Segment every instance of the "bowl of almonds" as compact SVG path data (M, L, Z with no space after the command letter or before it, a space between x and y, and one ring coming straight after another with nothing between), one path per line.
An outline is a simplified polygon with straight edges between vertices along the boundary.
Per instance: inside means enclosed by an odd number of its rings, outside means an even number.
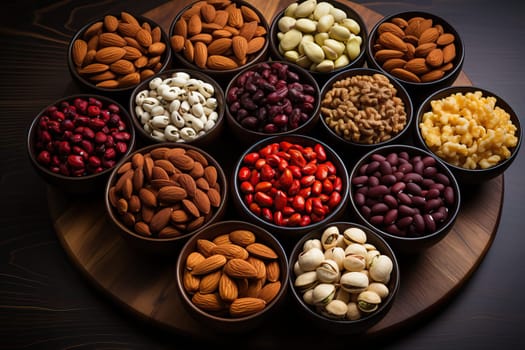
M287 282L289 273L287 256L283 247L276 238L260 226L242 221L230 220L217 222L208 226L190 238L181 250L176 263L176 284L184 306L190 315L207 326L207 331L216 332L245 332L253 329L269 319L284 302L287 292Z
M224 88L231 78L247 65L267 59L269 43L268 37L269 25L263 14L249 2L240 0L226 1L209 1L196 1L183 8L176 16L170 26L169 33L174 62L187 68L199 70L214 77Z
M418 104L431 93L448 86L452 85L460 73L464 62L464 46L461 38L455 28L443 18L431 13L413 11L393 14L376 23L370 32L367 45L367 63L369 67L378 69L392 76L400 82Z
M149 18L123 11L117 14L108 14L85 25L72 37L68 49L68 67L75 81L83 87L102 94L128 98L131 91L142 81L166 69L171 62L171 52L168 38L161 26Z
M206 152L192 145L166 142L150 145L137 150L125 158L112 172L105 189L105 207L110 220L122 235L136 250L162 257L171 255L192 235L222 218L226 209L228 189L225 173L218 162Z

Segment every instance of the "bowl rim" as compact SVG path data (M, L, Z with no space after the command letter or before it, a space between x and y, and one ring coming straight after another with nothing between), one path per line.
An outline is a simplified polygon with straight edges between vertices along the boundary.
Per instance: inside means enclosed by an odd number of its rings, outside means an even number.
M135 150L126 156L118 166L114 168L106 182L104 190L104 201L105 211L111 222L115 225L125 234L140 241L155 243L161 243L179 241L187 239L191 237L215 221L226 207L229 195L228 183L226 175L220 163L206 151L199 147L185 143L164 142L147 145ZM221 203L210 218L200 227L193 231L187 232L178 236L170 237L149 237L141 235L132 230L122 223L122 222L116 214L113 207L110 202L109 197L110 189L115 181L119 166L130 160L133 155L137 153L144 153L160 147L177 148L182 148L195 150L200 153L217 168L218 179L222 182L221 191Z
M396 253L386 239L372 229L364 225L350 221L335 221L326 223L323 226L308 232L298 241L294 245L289 255L289 274L288 283L294 297L301 307L312 316L324 322L349 326L362 324L375 318L378 318L377 321L384 316L383 311L388 311L395 299L400 287L401 273L399 264ZM341 320L328 318L312 309L312 307L306 304L295 287L293 278L296 277L294 271L294 265L297 259L293 260L293 257L299 255L303 245L307 240L318 237L320 238L324 229L332 226L355 227L364 230L367 235L367 244L369 241L369 237L374 236L373 240L379 241L386 248L386 252L381 248L380 253L386 255L392 260L395 277L393 284L393 288L389 288L389 294L386 300L381 303L377 310L356 320Z
M360 25L360 31L359 35L361 36L362 42L360 46L361 48L359 55L347 65L333 70L329 72L324 72L314 71L307 69L307 71L311 73L314 78L325 77L331 76L336 73L344 71L348 69L355 68L363 66L366 58L366 50L369 34L366 23L361 14L346 3L336 0L323 0L329 3L344 11L347 15L351 14L351 18L355 20ZM275 40L278 32L278 22L281 17L283 17L285 11L288 5L276 13L272 19L269 30L270 51L275 58L279 60L286 60L279 51L278 46L278 40ZM295 3L301 3L307 0L299 0ZM297 65L296 63L290 62L291 63Z
M213 314L199 308L194 304L191 301L183 287L183 274L181 273L184 267L184 252L188 252L201 236L202 230L192 236L182 247L178 256L176 264L176 283L177 289L184 303L198 314L216 322L219 321L231 326L240 323L255 319L271 310L276 305L280 303L286 295L288 290L289 268L288 256L286 251L280 241L266 229L251 222L235 219L216 221L208 226L207 230L216 230L218 235L224 232L230 225L242 227L249 230L259 232L255 233L256 237L263 235L278 248L279 252L275 252L280 256L277 260L281 268L283 265L286 269L281 269L281 287L277 295L260 311L250 315L239 317L224 317Z
M462 69L465 58L465 46L462 38L456 29L451 23L441 16L427 11L403 11L401 12L397 12L384 17L375 24L370 31L366 46L367 48L366 53L368 62L372 62L379 70L393 78L412 88L421 88L430 87L441 84L458 75ZM407 18L415 17L416 16L420 16L426 18L430 18L434 21L437 20L447 31L455 36L455 42L460 43L456 45L456 58L453 59L456 63L453 68L445 73L444 76L439 79L427 82L412 82L396 77L385 70L381 66L374 57L373 43L378 29L381 24L387 22L396 17Z
M123 105L111 97L94 93L77 93L75 94L67 95L55 100L40 110L30 123L26 133L26 148L30 159L34 166L48 176L66 181L77 181L88 180L101 177L110 173L121 164L126 157L134 151L136 144L136 133L131 119L131 115ZM36 158L37 156L34 151L34 140L39 121L50 107L57 106L62 102L71 102L78 98L88 99L90 97L98 99L107 104L114 104L118 106L120 110L120 114L124 116L128 128L127 132L131 135L129 142L127 151L123 154L113 167L105 169L101 172L78 177L72 176L67 176L59 173L55 173L46 168L39 163Z
M322 225L335 217L342 208L346 207L350 186L349 175L344 162L336 151L323 141L311 136L300 134L288 134L290 135L273 136L261 139L253 144L240 155L236 161L231 178L233 195L235 201L239 204L242 209L243 213L249 217L251 221L263 226L272 234L279 231L283 232L292 233L298 230L310 230ZM242 165L242 161L246 155L274 142L288 141L293 139L292 143L300 140L308 142L317 143L324 147L327 154L330 154L331 159L328 159L337 167L339 165L344 174L340 174L343 186L341 193L341 201L323 220L304 226L279 226L272 222L267 221L256 215L248 208L240 195L238 186L237 175Z
M201 71L183 67L178 68L172 68L159 72L152 76L140 82L132 91L128 102L130 115L133 123L138 134L153 143L167 142L192 144L201 140L214 131L219 128L224 120L226 107L224 90L216 80L211 76ZM214 96L217 100L218 104L217 112L218 116L217 120L214 126L202 135L190 141L159 141L154 138L144 130L144 125L140 122L136 112L136 97L142 90L149 90L149 84L153 79L158 78L166 79L174 74L181 72L190 74L190 78L196 78L212 85L215 90Z
M519 118L513 109L503 98L489 90L476 86L460 85L442 88L433 93L423 100L415 116L415 129L417 141L420 143L424 150L432 154L441 161L454 172L459 173L466 173L475 175L480 175L492 172L497 172L503 168L503 172L517 156L521 147L523 132ZM479 168L473 169L468 169L452 164L438 156L429 148L421 133L419 125L424 113L429 111L430 102L437 99L442 99L456 93L466 93L480 91L483 97L492 97L496 98L496 107L500 107L510 115L510 120L517 128L518 132L516 136L518 140L517 145L509 149L512 151L510 157L489 168L483 169ZM443 95L443 97L437 97Z
M73 61L72 56L73 45L76 39L80 38L85 31L92 25L102 20L107 15L112 15L120 18L121 12L114 12L112 13L107 13L90 21L77 30L70 39L67 49L67 61L68 69L75 79L81 82L81 84L100 93L109 93L107 94L116 93L127 93L133 90L138 84L127 87L115 88L98 87L80 74L78 72ZM147 22L155 27L159 27L161 31L161 40L166 46L165 52L160 57L164 56L164 59L160 61L163 63L158 73L164 71L171 63L171 46L169 38L162 26L152 19L146 16L133 13L129 13L138 20L143 22Z
M218 76L225 76L234 74L243 68L258 62L267 55L269 46L269 22L261 11L251 3L245 0L231 0L232 3L247 6L256 12L260 19L260 23L268 33L263 34L266 38L264 45L252 59L245 64L232 69L218 70L219 69L201 68L197 67L195 63L188 60L186 58L181 52L172 52L172 56L182 62L182 64L188 67L192 67L192 69L199 70L209 75ZM199 2L199 0L195 0L182 8L175 16L170 24L167 34L169 39L172 37L176 22L181 18L184 13L194 5Z
M349 192L353 192L351 182L354 176L363 162L367 160L375 153L385 154L394 149L401 149L397 153L404 151L413 152L410 154L419 153L434 158L441 169L440 170L446 174L449 179L451 187L454 189L455 198L455 202L450 214L445 223L438 229L431 233L416 237L406 236L401 236L389 233L374 225L362 215L361 211L357 207L353 195L349 195L350 204L358 218L368 227L380 235L392 241L415 242L427 241L439 237L452 228L462 207L462 200L461 189L458 180L454 174L441 159L428 151L413 145L403 144L392 144L382 146L368 152L357 160L350 173L350 178Z
M360 143L345 139L336 133L327 125L325 120L322 116L322 111L319 112L322 125L330 135L340 142L346 145L362 149L374 149L380 146L394 143L405 136L411 129L415 114L414 111L414 104L410 95L404 86L392 76L384 73L384 72L374 68L362 67L358 68L353 68L342 71L332 76L323 86L320 93L321 101L328 90L332 85L343 77L362 75L366 75L381 74L387 78L397 91L396 96L402 99L405 106L405 111L407 114L407 120L404 128L393 137L387 140L372 144L368 144Z
M231 113L229 105L225 100L225 114L227 121L233 124L237 129L241 130L251 136L254 136L258 139L274 136L283 136L297 133L307 127L310 123L314 123L318 120L320 115L321 101L320 93L321 88L316 80L309 71L289 61L277 60L266 60L251 64L240 71L231 79L224 90L225 98L227 98L229 91L236 83L239 77L245 73L265 64L279 63L285 65L297 73L304 75L304 78L308 79L308 83L313 86L316 92L314 108L313 112L311 112L308 119L296 128L285 131L270 133L263 132L249 129L241 125Z

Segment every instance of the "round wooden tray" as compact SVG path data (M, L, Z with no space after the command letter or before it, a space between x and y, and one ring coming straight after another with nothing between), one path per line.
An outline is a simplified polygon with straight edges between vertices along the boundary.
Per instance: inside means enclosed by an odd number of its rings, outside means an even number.
M110 224L105 214L102 195L97 195L91 198L72 198L58 189L49 187L48 192L49 211L58 237L65 250L75 264L89 280L119 304L141 318L148 320L161 327L180 333L213 340L221 335L202 328L185 310L175 287L175 269L176 253L170 261L153 261L134 250ZM390 312L377 324L365 333L365 337L386 334L406 326L435 311L461 287L481 262L492 242L496 233L503 201L503 175L479 186L462 188L462 208L454 227L447 237L435 246L418 255L399 257L401 276L401 287ZM297 312L286 303L275 319L248 336L262 340L274 338L294 340L300 336L303 343L313 340L318 334L313 327L297 317ZM167 30L172 19L189 1L169 2L145 14L159 23ZM269 20L293 0L270 1L262 0L251 0L253 4L259 8ZM380 19L380 15L360 5L346 1L361 14L369 29ZM302 323L303 332L295 335L287 329L291 323ZM468 77L462 72L454 85L471 85Z

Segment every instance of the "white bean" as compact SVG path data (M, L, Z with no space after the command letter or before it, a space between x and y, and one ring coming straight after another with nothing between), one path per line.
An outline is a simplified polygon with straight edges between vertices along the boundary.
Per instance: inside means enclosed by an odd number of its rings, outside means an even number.
M193 128L189 127L185 127L180 130L180 134L183 140L186 141L190 141L196 138L197 137L197 133L196 132Z
M169 125L165 127L164 134L167 141L178 141L180 138L180 130L174 126L173 125Z
M157 129L163 129L168 125L170 121L168 117L164 115L160 115L153 117L150 122L153 127Z
M185 123L185 121L178 111L173 111L170 115L171 122L175 127L180 128L184 127Z
M158 88L162 83L162 79L159 77L157 77L153 79L149 82L149 88L152 90L154 90Z
M165 133L159 130L154 129L153 131L152 129L151 135L153 138L159 141L166 141Z

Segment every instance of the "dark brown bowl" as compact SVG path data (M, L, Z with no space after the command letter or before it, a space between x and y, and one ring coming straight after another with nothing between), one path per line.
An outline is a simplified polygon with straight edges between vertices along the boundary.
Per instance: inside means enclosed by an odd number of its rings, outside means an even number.
M103 23L106 16L112 16L123 23L122 17L124 13L132 16L138 21L141 26L148 26L152 29L159 27L161 35L160 41L166 46L160 57L160 64L157 66L148 63L145 67L134 71L141 73L141 81L145 79L153 74L161 72L169 67L171 63L171 52L169 39L165 32L159 24L147 17L126 12L122 12L114 14L109 14L88 23L78 30L71 39L68 48L67 57L68 69L75 82L82 88L93 92L99 94L111 97L126 105L132 91L138 84L126 84L120 83L120 86L112 87L97 86L98 83L87 77L95 75L80 74L73 58L73 51L75 47L75 43L77 39L84 39L87 31L92 31L93 26L101 25L98 23ZM134 40L128 34L123 33L118 29L112 32L118 34L122 37L128 37L128 40ZM108 32L107 27L103 25L102 28L95 31L97 33ZM154 56L147 55L146 49L142 47L143 58L145 56L149 59ZM118 73L114 80L118 80L126 75ZM102 47L99 42L98 44L87 44L90 45L97 45L97 50ZM125 47L133 45L128 42ZM93 63L97 63L94 59Z
M211 145L220 138L224 123L225 100L223 91L219 84L211 77L202 72L181 68L167 70L157 74L140 83L133 91L129 103L129 107L133 122L139 136L147 144L169 142L192 144L197 147L204 148ZM214 120L214 124L210 127L192 124L192 119L185 120L182 108L171 110L171 106L175 100L181 101L188 101L188 94L184 93L175 98L170 95L164 96L157 85L158 81L175 78L177 74L189 75L188 83L184 86L174 82L166 85L173 89L179 88L183 91L192 91L204 97L200 90L205 93L205 87L199 88L193 84L207 84L213 88L213 93L210 97L209 103L214 103L211 99L215 100L216 106L214 110L214 117L209 114L204 117L208 120ZM153 117L144 105L139 104L139 94L141 99L146 98L151 98L153 103L157 103L164 108L162 115L166 116L168 121L167 127L155 127L152 123ZM195 132L196 137L184 139L182 132L183 127ZM179 120L184 121L182 125L175 124L175 111ZM160 98L152 97L152 92L160 94ZM202 122L202 115L198 117Z
M352 8L343 2L332 0L325 0L324 2L329 3L337 9L344 11L348 18L355 20L361 29L357 35L361 37L360 50L359 54L347 64L329 71L320 71L315 69L309 65L305 65L301 64L301 66L308 70L321 86L333 75L348 69L361 67L365 64L366 58L366 45L368 38L367 27L361 15ZM288 60L280 48L280 40L278 39L279 27L279 20L284 17L290 6L295 6L294 4L300 4L306 1L301 0L291 4L287 7L279 12L273 19L270 26L270 50L272 58L278 60ZM311 34L314 35L319 32L315 31Z
M320 104L319 87L316 81L308 71L294 64L284 61L267 61L254 64L245 68L232 79L225 90L226 102L225 112L229 131L244 145L250 145L255 142L270 136L283 136L291 134L308 134L315 130L319 120L319 110ZM308 85L314 91L309 95L314 97L313 103L309 103L310 109L305 112L307 118L298 122L298 126L292 125L294 110L305 105L305 101L292 96L291 87L281 100L270 103L268 98L273 91L268 88L260 87L263 83L256 83L259 79L269 86L276 86L269 83L269 79L263 78L264 71L278 72L277 66L284 67L289 74L294 74L298 77L298 81L288 76L284 78L280 75L274 73L275 79L287 81L287 87L298 82L304 85ZM265 96L256 102L257 106L253 111L243 106L242 97L246 94L249 100L253 101L256 95L264 90ZM287 116L287 123L276 130L264 128L277 124L271 119L280 115ZM246 119L239 119L239 115L232 112L234 104L238 105L235 109L248 111ZM288 102L290 106L290 112L282 110L274 114L271 110L275 107L285 106ZM252 126L244 123L250 118L257 122ZM233 94L234 88L236 92L242 89L244 93L237 92L237 97ZM261 110L267 112L259 115ZM238 98L239 93L242 98Z
M60 98L41 110L30 124L27 134L26 146L29 158L34 170L49 184L56 187L60 190L68 193L80 195L101 195L107 180L113 170L120 162L124 158L132 152L135 146L135 131L132 125L131 118L126 109L116 101L110 98L93 94L77 94ZM89 145L81 145L85 141L95 148L94 136L96 131L100 131L103 126L90 126L90 119L104 120L100 116L88 117L86 112L76 108L71 108L71 112L63 112L60 120L73 120L75 113L84 115L81 120L79 119L69 125L52 116L50 110L68 105L73 105L76 98L87 100L94 98L102 102L103 108L107 110L109 105L118 106L119 114L129 136L129 139L120 141L125 143L127 148L124 153L119 152L107 159L109 164L99 169L90 163L89 158L80 153L85 153ZM115 149L115 142L110 146L108 142L95 144L97 148L89 155L96 155L102 163L106 149L110 147ZM68 155L77 155L82 157L85 167L79 170L67 164ZM48 154L50 159L54 154L58 163L53 167L53 159L45 165L38 159L42 157L47 158ZM111 136L120 131L116 125L110 125L104 121L105 127L112 127ZM69 150L63 149L59 151L59 142L66 142ZM51 130L50 121L56 126ZM47 136L40 136L44 131L48 133ZM42 151L47 155L39 156ZM89 132L83 129L89 127ZM79 172L75 176L73 172ZM48 140L44 143L43 139Z
M413 99L414 107L417 108L421 102L432 93L438 90L452 85L460 74L464 62L465 52L465 48L461 37L453 25L441 17L432 13L417 11L409 11L389 15L377 22L370 32L367 44L367 63L368 67L380 70L386 74L390 74L402 84ZM443 76L438 79L426 82L416 82L408 80L384 69L381 62L376 59L375 55L377 51L375 47L379 36L379 32L378 28L384 23L390 22L396 18L400 18L406 21L416 17L421 17L432 20L432 25L439 25L443 28L444 32L454 35L455 55L454 59L452 60L453 68L446 70ZM404 55L405 60L411 59Z
M324 331L337 334L356 334L363 333L381 320L390 310L398 292L400 284L400 271L395 253L384 239L374 231L362 225L351 222L327 222L322 226L309 232L302 237L295 245L289 257L289 264L290 268L289 277L289 286L292 298L300 313L306 317L307 322ZM365 232L366 236L366 243L373 245L380 254L388 257L392 263L392 269L390 273L388 281L381 282L388 290L388 295L382 298L381 302L376 310L367 314L361 311L361 317L357 319L352 319L345 317L341 319L332 318L322 314L320 311L324 306L315 306L306 302L304 297L306 292L300 289L295 283L297 276L308 271L304 271L300 268L299 259L308 241L310 247L314 246L312 241L318 241L322 247L321 239L324 231L331 227L336 227L339 236L342 236L344 231L349 228L358 228ZM346 301L344 296L332 298L337 299ZM317 278L315 285L322 283ZM378 282L370 278L369 283ZM350 295L354 294L357 299L358 293L349 293ZM350 272L344 268L338 272L344 271ZM368 269L371 264L367 261ZM320 248L324 252L327 250ZM340 288L336 286L336 291ZM354 300L351 296L349 300ZM344 247L348 246L345 242Z
M422 104L415 119L415 138L418 144L427 151L439 157L450 169L454 174L461 185L473 185L482 183L501 175L510 166L517 156L521 145L522 135L522 131L519 118L510 105L503 99L492 92L482 88L474 86L454 86L439 90L427 98ZM514 134L517 139L516 145L507 148L510 153L509 157L492 166L485 168L481 168L478 163L477 169L469 169L458 164L452 164L451 159L445 159L443 155L438 154L438 147L430 147L427 143L423 135L420 125L423 119L425 113L432 111L432 105L434 101L444 99L454 94L460 94L465 95L469 93L474 93L477 91L481 92L483 98L491 97L495 98L494 106L500 108L509 115L510 121L516 128ZM495 146L499 147L503 146L502 142L495 141ZM484 127L487 132L489 129L485 123Z
M321 93L321 102L320 117L323 134L327 143L332 144L342 153L346 156L353 159L357 159L364 154L378 147L390 144L403 143L411 141L412 134L411 134L414 112L411 98L403 86L398 81L378 70L369 68L355 68L340 72L331 77L322 88ZM357 76L373 76L379 74L388 79L391 86L397 92L391 97L378 98L377 106L391 105L394 97L399 99L404 106L405 118L406 119L404 127L394 135L385 140L372 143L360 142L356 142L353 135L347 136L343 136L344 131L337 132L334 127L330 126L327 120L328 115L323 115L323 100L325 100L327 94L334 86L338 82ZM360 100L354 106L359 106L362 102L365 110L369 108L374 104L364 102ZM346 118L353 121L358 125L363 125L363 131L369 130L364 124L360 124L354 119ZM374 128L374 138L378 138L381 131ZM382 115L383 120L392 119L386 115ZM373 93L368 92L361 95L362 96L369 95ZM373 108L379 113L381 108ZM372 98L377 97L377 94L373 94ZM352 117L359 117L352 114ZM362 89L359 89L358 95ZM387 125L391 127L392 123Z
M354 166L350 175L350 205L352 214L356 217L358 222L381 235L397 253L418 254L438 243L451 231L461 208L461 191L455 176L441 160L429 152L414 146L393 144L377 148L364 155ZM420 165L407 166L402 164L407 162L400 160L414 157L427 158L432 162L425 163L419 160ZM394 178L390 179L386 174L393 174ZM389 159L390 166L385 162L385 158ZM398 155L390 159L392 153Z
M344 213L347 204L349 183L347 170L344 163L337 153L326 144L312 137L304 135L293 134L282 136L269 137L255 143L244 152L236 163L231 180L231 189L234 205L239 215L244 219L262 227L277 237L282 243L293 243L307 232L313 230L341 217ZM269 195L272 199L270 204L255 198L262 197L255 188L258 182L265 182L265 174L261 180L253 174L255 167L250 164L254 158L252 153L274 153L266 151L275 148L286 154L289 144L298 145L307 149L314 149L318 146L322 147L326 156L326 161L318 159L317 166L330 161L338 180L331 179L336 189L325 194L337 197L338 201L334 199L334 205L330 204L330 209L324 208L324 214L315 216L306 201L314 201L314 196L319 199L318 190L309 193L305 192L298 195L291 184L289 187L278 185L272 189ZM277 193L275 189L285 193L286 198L301 197L295 199L304 203L304 210L301 205L290 210L292 204L287 204L285 209L280 210L280 203L276 208L274 199ZM276 170L273 182L280 183L282 174L291 171L292 167L301 168L295 160L290 159L284 162L280 161L282 171ZM286 159L285 155L275 157L273 154L269 156L259 156L274 165L277 158ZM255 181L253 192L244 187L246 182ZM317 185L304 183L301 187L308 188L317 187ZM301 177L306 177L306 173L312 173L307 165ZM243 180L246 174L246 167L251 174L249 180ZM267 208L272 213L271 217L263 215ZM263 193L268 190L260 189ZM323 174L318 179L324 178ZM249 201L255 203L250 205ZM315 159L310 161L315 163Z
M264 38L264 42L261 48L255 52L247 55L245 62L236 60L237 67L221 69L209 65L208 62L197 65L190 56L187 56L188 52L194 52L194 46L195 42L202 41L194 38L190 41L191 34L182 35L186 40L186 45L192 43L191 48L187 49L182 48L178 50L176 45L172 45L174 66L180 66L191 69L201 71L213 77L225 89L230 80L240 71L251 64L266 60L268 55L269 39L269 24L263 13L256 7L248 1L238 0L233 0L228 3L223 3L217 2L212 5L217 10L224 11L226 4L235 4L236 8L240 10L243 7L247 8L250 15L239 12L243 17L243 22L247 23L253 21L257 17L259 21L260 33L252 37L260 37ZM195 1L183 8L176 16L170 25L169 36L174 43L173 37L178 33L177 24L180 20L191 17L187 14L200 14L199 10L192 9L193 5L202 6L201 2ZM216 27L208 29L203 29L201 33L210 34ZM233 26L228 22L228 26L240 29L236 24ZM213 40L220 38L220 36L214 35ZM232 38L239 34L235 33ZM206 46L210 43L205 41Z
M277 239L267 231L261 227L251 223L234 220L213 223L190 238L179 254L176 267L176 285L184 306L191 316L206 326L207 331L222 333L231 333L248 332L269 321L278 309L282 306L287 294L289 270L287 256L285 251ZM273 298L268 297L263 309L247 315L233 316L229 313L230 301L223 301L223 307L216 311L209 310L207 311L196 305L192 300L194 293L187 291L186 274L190 274L186 267L188 257L192 252L201 251L199 241L215 242L218 244L219 240L235 230L244 230L251 231L255 238L256 243L264 244L276 253L277 258L270 259L258 257L258 260L263 262L266 266L277 263L274 267L278 267L278 275L268 273L265 277L244 279L232 278L228 280L239 286L237 294L239 298L252 297L266 298L262 295L269 295L265 292L258 293L256 288L247 287L252 290L241 289L242 283L248 281L248 285L253 287L259 283L266 285L280 286L278 292L272 293ZM221 292L216 290L213 294L220 298ZM251 248L247 245L241 245L246 251ZM249 256L257 257L251 252ZM226 274L224 268L221 273Z
M181 143L159 143L140 148L124 159L120 166L112 172L105 189L105 209L111 222L132 247L148 255L173 259L182 245L193 235L213 223L222 219L226 210L228 198L228 184L224 171L218 162L205 151L192 145ZM214 166L216 174L212 176L203 170ZM188 174L195 181L192 186L188 185ZM168 214L155 218L159 212L168 210ZM209 206L204 204L202 196L206 196ZM176 154L184 153L184 157L172 154L174 149ZM186 173L184 181L178 176ZM150 190L149 194L144 195L144 189ZM179 189L173 194L174 186ZM209 185L205 186L199 182L205 182ZM169 191L161 188L170 187ZM146 161L147 156L152 161ZM215 200L211 201L214 194ZM202 167L195 164L200 163Z

